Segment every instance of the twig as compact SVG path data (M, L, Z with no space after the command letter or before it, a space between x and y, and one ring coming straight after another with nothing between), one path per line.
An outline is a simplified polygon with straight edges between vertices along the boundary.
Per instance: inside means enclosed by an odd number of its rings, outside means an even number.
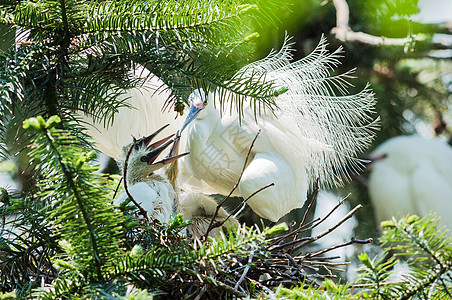
M135 137L132 136L133 140L129 148L125 159L124 166L123 174L124 182L124 186L126 193L127 194L129 198L139 210L139 214L143 216L145 220L148 220L147 211L138 204L134 199L130 193L128 189L127 180L127 175L128 161L131 153L137 141Z
M212 229L215 228L222 226L227 220L241 209L242 205L245 205L248 200L258 193L265 189L269 187L274 186L274 183L271 183L259 189L252 194L241 202L234 210L231 214L230 214L223 220L219 222L217 222L212 225Z
M353 42L357 41L365 44L374 45L382 45L403 46L413 41L413 37L399 38L389 38L381 36L380 37L371 35L363 32L356 32L351 29L349 25L349 15L350 11L346 0L333 0L333 4L336 10L336 27L333 28L332 31L336 38L344 42Z
M302 224L303 226L308 214L317 198L319 191L319 178L317 178L315 184L314 195L313 193L312 199L308 206L308 207L305 212L302 220L300 224L300 228L302 226Z
M349 194L340 200L336 205L325 217L321 219L318 223L314 224L312 228L314 228L318 226L318 225L322 223L337 209L346 201L351 194L349 192Z
M252 248L249 255L248 262L240 278L237 282L234 287L235 289L239 289L238 288L248 272L250 268L252 261L252 260L254 256L254 248Z
M308 206L303 216L303 218L299 226L300 230L297 230L296 234L295 234L293 239L294 241L298 239L298 236L307 218L308 214L310 211L317 198L319 191L319 178L317 178L315 184L314 194L313 195L311 201Z
M303 237L296 240L293 240L289 242L287 242L283 244L274 245L268 248L270 249L267 250L272 251L278 250L289 246L291 246L301 242L314 239L314 237Z
M348 242L333 246L329 248L319 251L315 253L310 253L306 255L306 258L309 258L317 256L325 253L332 250L343 247L353 244L367 244L372 242L374 240L371 238L364 240L359 240L352 237L350 241Z
M212 229L214 222L214 221L218 214L219 210L221 207L237 188L247 165L247 162L255 142L261 131L261 129L259 129L248 150L242 170L240 175L236 183L233 188L227 196L218 204L215 212L210 222L207 230L204 236L204 240L207 240L208 235Z
M356 288L358 289L370 287L373 288L375 288L375 284L374 283L371 283L367 284L360 284L352 285L348 286L348 289L352 289L352 290ZM410 283L407 281L397 281L399 282L393 281L395 282L379 282L379 286L398 285Z
M324 231L319 234L306 242L299 245L292 250L295 251L317 240L328 234L334 230L347 220L353 216L357 211L363 207L360 203L356 207L345 216L337 223L335 225Z
M118 191L123 179L123 177L121 177L119 182L118 183L118 184L115 190L113 197L113 199L115 199Z
M301 226L295 230L291 232L286 234L286 235L279 238L273 243L277 243L288 238L289 237L298 233L304 230L307 230L306 227L311 225L311 224L315 223L312 227L308 228L311 229L317 227L318 225L322 223L339 207L340 207L351 194L348 194L348 195L341 199L338 203L326 216L321 219L319 218L312 221L304 226ZM314 222L318 221L317 223Z
M207 285L204 285L199 293L194 299L194 300L198 300L201 299L201 298L205 292L207 288Z
M205 281L215 285L234 295L238 296L243 298L247 296L246 294L241 292L226 284L220 281L218 281L211 277L192 270L188 268L183 268L183 272L189 275L194 276L201 280L201 281Z

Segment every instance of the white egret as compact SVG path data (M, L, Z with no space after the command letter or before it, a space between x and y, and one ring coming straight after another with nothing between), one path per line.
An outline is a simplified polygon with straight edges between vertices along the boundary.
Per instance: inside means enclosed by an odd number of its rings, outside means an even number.
M450 207L452 200L452 148L438 139L426 139L416 135L412 136L402 136L389 139L376 148L369 157L375 160L372 164L368 182L369 195L375 210L378 221L388 220L393 216L402 216L408 214L415 214L423 216L432 211L441 217L440 225L445 226L452 232L452 211Z
M276 221L290 211L303 205L309 187L319 176L324 185L333 185L342 183L342 178L338 175L345 165L350 166L353 170L359 169L359 161L356 157L357 153L364 150L372 139L376 121L371 116L375 104L373 93L367 88L355 95L345 95L349 73L330 77L329 73L338 63L340 49L329 55L326 50L326 42L323 38L318 47L307 58L291 63L290 47L285 44L278 53L271 53L267 58L249 65L240 71L243 77L259 74L272 81L278 86L289 90L276 98L277 109L274 113L265 112L255 120L252 108L245 106L241 121L233 108L229 112L220 110L218 102L221 93L224 99L232 99L233 94L220 90L209 92L207 97L202 90L197 90L190 96L191 108L183 127L188 127L187 151L191 154L183 159L189 171L198 179L206 183L220 194L228 194L237 181L244 165L247 152L258 130L263 129L251 152L235 195L246 198L261 188L271 183L276 184L258 193L248 201L249 206L261 217ZM343 96L334 96L334 90L341 92Z
M210 221L215 215L215 220L222 220L228 217L228 213L221 207L216 215L215 214L217 203L208 196L196 193L180 191L175 185L175 178L168 178L168 172L161 172L162 168L189 153L177 154L180 135L173 139L169 136L151 144L153 138L167 126L164 126L152 134L137 141L130 153L126 162L127 155L129 151L130 144L123 148L123 156L121 160L121 168L127 167L126 177L129 192L133 199L145 210L151 218L156 219L163 223L167 223L172 213L182 213L185 220L188 219L192 220L193 224L189 226L190 233L197 237L204 235L208 229ZM167 157L155 163L158 156L172 143L174 143ZM125 191L117 198L116 203L120 203L129 197ZM234 226L238 225L237 221L232 217L225 224L225 226ZM215 235L222 228L216 228L209 233Z

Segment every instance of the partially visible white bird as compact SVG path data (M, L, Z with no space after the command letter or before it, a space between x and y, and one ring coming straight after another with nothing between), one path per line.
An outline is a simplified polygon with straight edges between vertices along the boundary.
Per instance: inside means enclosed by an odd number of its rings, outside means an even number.
M89 115L79 114L79 120L87 124L88 134L94 139L96 148L113 158L119 160L122 154L123 146L131 141L131 136L146 136L151 134L164 124L169 124L167 129L171 132L176 132L183 125L183 118L176 118L177 114L173 111L164 110L165 103L172 96L164 82L149 72L145 67L139 65L128 75L134 80L140 79L144 82L135 88L126 90L117 97L118 101L124 101L128 106L120 107L113 117L113 120L108 124L95 120Z
M277 109L274 113L266 111L255 119L254 110L245 104L241 121L232 101L235 95L223 90L211 92L206 96L203 90L197 90L190 95L191 108L183 127L188 127L188 138L186 150L192 153L183 159L189 171L198 179L206 183L221 194L228 194L236 183L244 166L248 150L259 129L263 129L251 152L235 195L246 198L270 183L276 184L260 192L252 197L248 202L253 211L263 218L276 221L293 209L302 207L309 187L319 176L324 185L336 185L342 182L338 170L345 169L346 164L355 170L359 168L359 161L355 156L366 148L372 139L376 121L371 117L375 103L373 94L367 87L361 92L355 95L346 95L347 79L351 77L349 73L333 76L328 75L337 65L340 54L340 49L330 55L326 51L326 40L322 38L320 44L307 58L291 63L290 45L285 44L278 53L271 53L267 58L249 65L240 71L237 77L245 80L257 75L274 82L276 86L287 91L276 98ZM219 108L220 95L225 107L233 107L224 112ZM335 96L333 91L339 91L343 96Z
M440 226L446 226L452 233L452 148L438 139L426 139L416 135L412 136L401 136L389 139L376 148L369 157L376 161L372 163L368 184L369 195L376 212L377 221L389 220L393 216L403 216L407 214L415 214L424 216L431 211L441 217Z
M346 90L349 85L350 72L341 75L329 76L339 63L341 49L329 54L326 49L326 41L323 37L318 47L306 58L292 63L291 47L286 43L279 52L272 52L267 58L246 66L237 73L234 80L262 80L274 82L277 90L289 90L276 98L277 110L273 113L266 111L256 119L252 109L246 105L241 120L235 112L233 99L238 95L221 90L208 94L209 102L205 111L199 114L189 130L187 145L191 154L180 167L183 175L187 166L192 175L189 181L182 180L183 185L196 186L206 193L229 193L239 177L249 147L258 130L262 127L262 132L251 154L236 195L247 197L267 184L275 183L274 187L264 190L250 200L249 204L260 216L275 221L293 209L303 206L308 188L319 177L324 186L341 184L343 179L340 170L344 164L355 169L359 168L357 153L364 151L372 139L375 123L372 117L375 101L372 93L368 87L356 95L348 95ZM181 118L174 120L174 114L160 110L170 95L165 84L140 67L131 76L148 78L143 86L127 91L119 97L137 109L121 108L108 129L87 116L81 118L93 126L89 132L100 150L118 159L123 145L130 140L130 135L139 136L151 133L161 124L170 123L172 133L183 126ZM220 94L224 107L231 107L231 115L216 108L214 102L220 100ZM188 120L196 115L194 110Z
M177 176L177 172L173 173L166 170L162 171L164 167L174 162L189 153L177 154L180 135L173 138L169 136L156 142L152 143L153 138L167 126L164 126L157 131L150 135L137 141L128 158L127 163L126 181L129 187L128 190L133 199L144 209L148 212L148 216L163 223L167 223L172 213L182 213L185 220L190 219L194 223L189 228L190 233L197 237L204 235L207 231L210 223L215 214L217 207L217 203L209 197L198 193L181 191L176 186L176 178L171 178L171 176ZM126 160L130 145L123 147L123 156L121 160L121 169L126 168ZM221 207L217 213L215 220L218 221L223 220L229 216L227 212ZM157 157L171 144L173 144L168 156L166 158L156 162ZM225 224L225 226L237 226L238 222L232 216ZM117 198L116 203L120 203L129 197L125 191ZM216 235L222 228L214 228L209 235Z

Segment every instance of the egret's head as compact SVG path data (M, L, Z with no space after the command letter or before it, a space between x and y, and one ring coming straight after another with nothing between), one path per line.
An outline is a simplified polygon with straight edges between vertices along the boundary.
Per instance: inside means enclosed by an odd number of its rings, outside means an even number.
M169 125L166 125L147 137L144 137L136 141L135 144L131 150L127 163L127 177L135 181L139 181L166 165L175 161L188 153L177 155L177 146L180 137L179 135L173 138L174 134L164 138L155 142L152 142L155 136ZM123 149L123 158L120 164L123 170L125 166L125 160L129 151L131 144L127 144ZM173 145L172 149L167 157L156 162L159 155L171 144Z
M198 118L202 118L202 115L200 115L200 112L206 107L207 103L207 98L204 91L201 89L197 89L191 93L188 100L190 105L190 108L188 114L182 127L181 132L195 119L198 117Z

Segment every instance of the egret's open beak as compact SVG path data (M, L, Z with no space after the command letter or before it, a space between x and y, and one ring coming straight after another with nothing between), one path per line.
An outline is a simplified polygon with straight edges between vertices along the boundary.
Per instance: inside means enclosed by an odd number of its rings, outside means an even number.
M153 145L149 146L150 150L152 150L147 154L146 155L148 159L147 158L147 163L150 165L154 163L154 162L157 158L168 146L174 142L174 139L168 140L169 137L167 137L153 144L162 144L162 145L156 148L150 148ZM166 143L165 141L166 139Z
M148 146L150 143L154 138L157 135L163 130L170 125L168 124L165 125L153 133L148 136L143 138L136 142L135 146L138 150L138 148L140 145L144 145ZM158 142L157 142L150 146L152 146ZM168 137L169 138L172 136ZM160 142L162 141L158 141Z
M181 132L194 120L201 110L205 108L205 105L203 104L199 105L193 105L191 106L187 116L182 127L180 131Z
M164 144L169 140L175 135L173 134L169 136L164 138L149 145L146 145L148 150L152 151L153 150Z
M161 128L149 136L144 138L136 143L144 143L149 151L146 155L147 159L146 161L148 165L152 165L155 171L156 170L166 165L171 163L184 156L188 154L188 153L177 155L180 136L179 131L174 139L170 139L175 135L173 134L160 140L150 144L153 138L165 128L169 125L166 125ZM158 162L154 163L160 154L171 144L173 145L169 154L166 158Z
M182 154L178 154L180 141L180 134L179 130L176 134L176 136L173 140L173 145L167 157L164 159L154 164L155 165L159 165L162 167L167 164L171 163L184 156L190 153L188 152Z

